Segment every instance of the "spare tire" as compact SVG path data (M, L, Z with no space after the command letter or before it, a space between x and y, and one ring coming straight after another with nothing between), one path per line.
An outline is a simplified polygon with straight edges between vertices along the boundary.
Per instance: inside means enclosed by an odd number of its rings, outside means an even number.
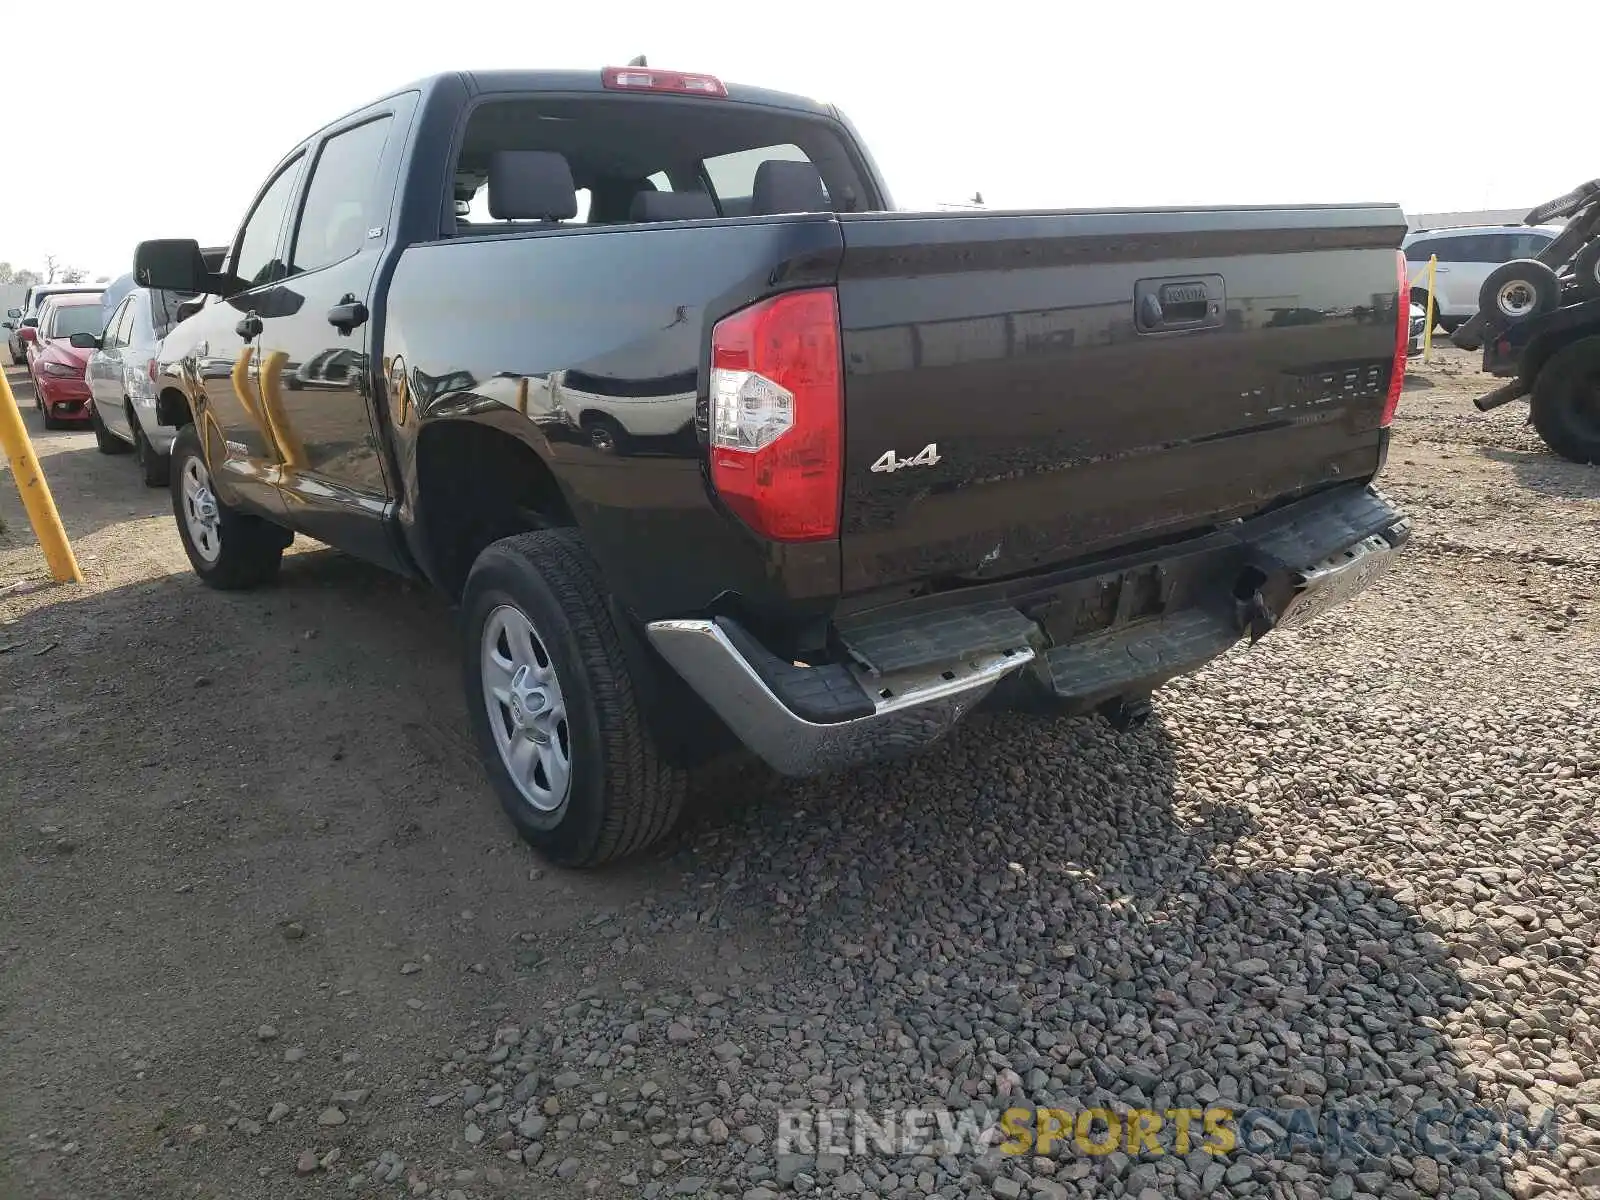
M1491 271L1480 289L1479 310L1491 320L1503 325L1517 324L1532 317L1552 310L1560 305L1561 283L1553 268L1534 259L1520 259L1505 263Z
M1569 217L1600 193L1600 180L1592 180L1530 211L1523 220L1526 225L1544 224Z
M1573 284L1583 300L1600 299L1600 239L1585 245L1578 253L1573 262Z

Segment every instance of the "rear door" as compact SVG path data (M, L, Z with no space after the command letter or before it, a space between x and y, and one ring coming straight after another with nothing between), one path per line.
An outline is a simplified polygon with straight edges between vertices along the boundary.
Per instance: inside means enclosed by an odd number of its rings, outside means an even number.
M1477 313L1479 291L1492 270L1511 257L1511 236L1499 233L1473 233L1457 235L1446 239L1448 255L1441 253L1439 270L1448 278L1447 295L1450 300L1450 312L1459 315L1471 315Z
M123 369L124 353L129 341L128 333L132 317L132 297L127 295L115 309L101 336L101 345L90 357L86 373L92 399L102 423L119 434L127 430L123 390Z
M396 564L396 547L384 522L392 496L373 405L369 350L373 283L384 248L413 98L407 94L362 113L324 134L313 148L309 176L291 226L286 275L262 310L260 394L279 436L284 461L280 484L291 522L298 529L382 565Z

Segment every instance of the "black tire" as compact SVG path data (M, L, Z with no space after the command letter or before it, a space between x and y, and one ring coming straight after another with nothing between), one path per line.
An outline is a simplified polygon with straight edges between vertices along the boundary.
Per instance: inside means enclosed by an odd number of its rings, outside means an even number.
M220 590L244 590L272 581L278 572L284 550L292 540L292 534L260 518L239 512L215 499L217 552L211 557L197 545L186 514L185 471L190 461L196 462L209 488L210 476L194 425L189 425L179 432L172 454L171 491L175 519L182 544L194 571L207 585Z
M128 410L128 418L134 437L134 450L142 481L146 486L154 488L167 487L170 483L170 458L155 451L144 434L136 416L130 406Z
M664 836L679 818L685 793L687 773L663 761L640 710L640 673L651 669L627 631L620 630L607 603L604 583L576 531L557 529L523 534L495 542L478 557L469 574L462 599L464 676L468 707L480 756L500 801L522 837L552 861L566 867L592 867L638 851ZM553 669L564 710L570 769L565 792L546 810L535 806L511 777L490 722L494 719L514 744L517 733L508 723L509 706L497 706L492 716L484 685L484 637L492 618L506 607L529 622Z
M1531 420L1542 439L1558 455L1574 462L1586 464L1600 463L1600 336L1581 339L1560 350L1541 368L1535 381L1531 403Z
M1580 297L1585 300L1600 299L1600 239L1588 243L1578 252L1573 261L1573 285L1577 290Z
M1559 279L1553 268L1534 259L1518 259L1501 265L1490 272L1480 289L1479 310L1500 325L1517 324L1558 307L1560 303L1561 287Z
M118 455L130 452L133 448L106 428L99 414L97 405L91 400L89 404L90 422L99 452L108 455Z

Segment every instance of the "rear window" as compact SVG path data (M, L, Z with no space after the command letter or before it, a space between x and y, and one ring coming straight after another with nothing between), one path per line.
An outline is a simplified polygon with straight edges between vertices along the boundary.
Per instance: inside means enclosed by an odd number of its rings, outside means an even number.
M725 102L610 96L589 98L526 95L487 101L472 111L458 157L453 183L453 210L445 214L444 230L449 233L459 220L464 233L492 232L498 224L490 215L487 181L490 158L497 150L551 150L565 157L573 175L579 215L561 224L606 225L629 222L640 192L698 193L709 217L748 214L757 170L767 160L801 161L815 166L829 207L835 211L857 211L872 207L870 197L841 131L831 121L774 108Z

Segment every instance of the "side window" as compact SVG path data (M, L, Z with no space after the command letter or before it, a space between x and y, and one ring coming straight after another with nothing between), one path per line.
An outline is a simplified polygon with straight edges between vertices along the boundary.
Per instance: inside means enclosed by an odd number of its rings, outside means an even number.
M1431 255L1435 255L1440 263L1468 261L1462 257L1462 238L1442 237L1423 243L1420 248L1424 259Z
M1468 236L1458 239L1461 244L1456 261L1475 263L1499 263L1506 260L1506 253L1508 239L1501 235L1485 234Z
M137 294L129 296L126 303L123 328L121 332L122 345L129 346L139 344L141 329L144 324L142 304Z
M810 162L809 157L797 145L781 144L735 152L705 159L703 166L714 193L724 213L729 215L745 212L754 190L754 181L757 170L763 162L771 160Z
M1553 239L1544 234L1530 232L1511 235L1511 252L1508 258L1535 258Z
M109 322L103 340L103 348L108 350L124 347L130 343L131 317L132 305L130 296L121 302Z
M297 155L271 183L248 218L239 239L232 272L248 289L278 281L286 275L285 265L277 257L280 239L302 158Z
M1410 244L1405 250L1408 263L1414 264L1425 264L1431 255L1437 252L1437 239L1421 239Z
M368 229L384 222L377 210L375 184L393 118L385 116L336 134L323 144L307 186L291 254L289 274L316 270L347 258L361 250Z

